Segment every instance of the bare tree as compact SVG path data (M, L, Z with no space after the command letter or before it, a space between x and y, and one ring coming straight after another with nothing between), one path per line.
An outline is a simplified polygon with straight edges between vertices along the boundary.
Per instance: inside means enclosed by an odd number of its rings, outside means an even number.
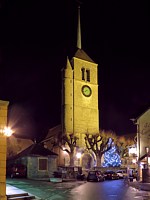
M60 136L56 138L52 141L53 146L52 149L55 146L57 146L62 150L67 152L70 158L70 166L74 166L74 156L77 145L77 141L79 138L72 133L70 134L66 134L62 136Z
M102 132L95 134L90 134L86 133L85 136L85 141L86 147L88 150L92 150L95 153L97 161L97 166L101 166L101 159L103 155L106 151L110 150L113 144L114 138L116 137L115 133L114 133L110 131L108 132L102 131Z
M131 138L127 138L124 136L118 136L115 141L114 140L116 146L117 152L120 156L121 158L128 157L129 155L129 146L133 146L131 145L135 144L135 140Z

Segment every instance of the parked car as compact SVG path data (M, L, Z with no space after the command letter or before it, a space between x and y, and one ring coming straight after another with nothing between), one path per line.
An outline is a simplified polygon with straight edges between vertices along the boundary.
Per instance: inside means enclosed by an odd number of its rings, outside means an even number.
M25 165L21 164L12 164L8 166L7 165L6 174L6 175L12 178L17 177L26 177L27 175L27 170Z
M82 181L86 179L85 174L82 174L78 173L76 177L78 179L76 180L81 180Z
M119 176L116 172L108 170L109 171L104 172L105 179L110 180L118 180L119 178Z
M125 178L127 176L127 172L124 170L119 170L115 172L119 175L120 180L122 178Z
M105 179L105 178L102 172L101 171L91 170L90 172L89 170L87 177L87 181L95 181L99 182L100 181L104 181Z

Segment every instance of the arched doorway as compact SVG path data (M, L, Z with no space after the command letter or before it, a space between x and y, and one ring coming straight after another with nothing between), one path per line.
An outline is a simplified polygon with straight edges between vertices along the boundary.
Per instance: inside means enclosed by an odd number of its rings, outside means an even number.
M94 165L94 160L93 156L89 153L84 153L81 159L82 159L81 162L82 168L85 169L91 169Z

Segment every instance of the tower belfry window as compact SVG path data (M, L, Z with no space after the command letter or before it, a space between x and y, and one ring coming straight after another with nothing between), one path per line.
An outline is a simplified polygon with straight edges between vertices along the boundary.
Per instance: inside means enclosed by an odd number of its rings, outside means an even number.
M90 81L90 70L86 70L86 79L89 83Z
M85 80L85 68L83 68L81 69L82 75L82 80Z

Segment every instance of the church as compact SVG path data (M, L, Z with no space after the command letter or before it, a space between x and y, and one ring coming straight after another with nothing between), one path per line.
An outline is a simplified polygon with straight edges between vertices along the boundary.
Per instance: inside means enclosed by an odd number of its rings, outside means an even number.
M80 11L80 6L78 6L77 42L77 46L76 50L71 58L67 58L66 66L62 70L62 87L61 118L61 124L49 130L48 134L43 142L47 148L51 148L50 142L53 138L62 134L70 135L71 134L78 138L77 142L77 146L76 153L78 153L78 151L82 152L80 163L80 166L84 167L83 163L85 163L85 161L90 162L89 168L94 166L95 160L94 154L91 152L87 152L84 138L86 133L90 134L94 134L99 133L99 119L98 96L98 64L93 61L86 53L82 48L81 41L81 34ZM57 152L60 158L59 159L58 164L70 165L66 155L64 156L63 152L57 148ZM75 162L74 164L77 165L76 160L78 162L76 158L74 158Z

